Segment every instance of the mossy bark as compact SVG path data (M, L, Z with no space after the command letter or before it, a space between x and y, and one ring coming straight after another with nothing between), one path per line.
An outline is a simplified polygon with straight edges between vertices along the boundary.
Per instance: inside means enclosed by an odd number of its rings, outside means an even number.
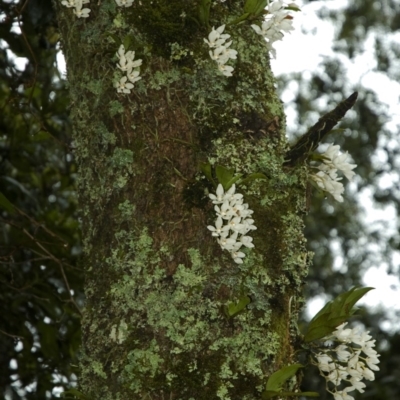
M161 400L260 399L268 376L281 367L294 362L295 322L301 298L300 289L308 268L302 220L305 205L305 169L283 169L284 154L287 150L284 113L276 92L264 40L252 30L248 21L225 27L238 53L233 77L220 75L203 39L210 31L196 22L198 1L178 0L135 1L131 8L118 8L113 0L89 4L92 13L88 19L76 19L71 10L60 6L58 11L70 88L76 159L79 165L79 197L82 211L87 301L83 321L83 342L80 383L82 392L92 399L146 399ZM198 168L201 162L228 167L244 175L256 172L265 173L267 180L256 180L237 188L253 210L257 230L253 233L255 248L247 250L244 264L235 264L228 252L223 252L206 227L215 221L215 213L206 193L215 189ZM115 53L124 40L143 62L140 80L130 94L118 94L113 86L117 69ZM243 5L240 0L223 3L212 2L210 25L219 26L241 16ZM222 309L243 296L249 296L252 302L235 318L227 318Z

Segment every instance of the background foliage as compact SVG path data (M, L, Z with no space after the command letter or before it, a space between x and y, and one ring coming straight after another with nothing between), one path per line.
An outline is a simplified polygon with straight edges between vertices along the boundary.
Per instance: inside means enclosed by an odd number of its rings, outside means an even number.
M83 302L81 269L77 261L80 253L79 226L74 189L75 172L68 115L69 103L66 85L57 68L56 59L59 46L56 21L50 0L26 0L0 3L0 235L0 389L5 399L42 399L55 397L63 389L75 383L75 362L79 345L79 309ZM309 248L315 252L314 265L305 286L306 297L311 298L323 294L327 299L359 284L367 268L385 262L389 273L399 274L393 255L400 250L400 238L396 230L371 228L364 223L362 212L363 196L371 192L376 205L394 207L397 217L400 210L400 194L396 185L381 185L382 177L390 174L393 181L400 181L396 172L400 168L399 146L392 143L399 128L387 127L390 117L374 92L358 86L347 80L344 60L353 60L364 51L366 41L373 42L376 68L391 79L399 80L400 43L389 39L400 27L400 2L393 0L353 0L347 8L333 11L329 7L330 2L319 10L319 17L336 25L335 58L326 58L309 79L300 74L279 78L279 88L282 93L295 81L294 101L288 105L297 111L296 134L301 134L320 116L353 91L359 90L359 99L352 115L341 124L345 131L335 133L329 139L349 151L358 167L356 171L359 177L355 184L349 185L344 203L333 203L314 190L310 199L310 210L306 223ZM358 320L368 328L377 340L381 356L381 370L376 379L359 398L397 399L400 393L400 334L394 330L382 330L382 323L388 320L387 313L363 309ZM327 398L322 381L315 370L305 376L303 389L320 391L322 399ZM392 318L392 327L399 323Z
M80 251L78 222L74 189L75 167L71 153L68 94L55 63L58 37L55 19L50 0L31 0L18 3L0 3L0 189L0 316L0 398L13 399L50 399L55 387L64 386L73 378L73 364L80 341L79 306L82 302L82 273L76 262Z

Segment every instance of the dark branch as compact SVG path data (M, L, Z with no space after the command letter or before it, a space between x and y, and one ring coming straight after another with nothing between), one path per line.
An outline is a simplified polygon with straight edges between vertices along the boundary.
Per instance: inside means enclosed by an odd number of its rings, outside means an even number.
M306 160L310 153L314 151L322 140L332 129L345 115L348 110L355 104L358 94L359 93L355 92L345 100L338 104L337 107L319 119L316 124L309 129L308 132L301 137L288 152L285 158L285 166L293 166L297 163Z

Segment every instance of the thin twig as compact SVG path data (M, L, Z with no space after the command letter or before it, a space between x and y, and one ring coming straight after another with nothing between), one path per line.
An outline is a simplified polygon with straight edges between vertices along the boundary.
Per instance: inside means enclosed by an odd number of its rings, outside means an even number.
M82 316L82 313L79 307L76 303L71 293L71 289L67 278L63 266L62 262L58 259L50 252L43 246L42 246L40 242L36 241L34 237L28 232L24 228L23 232L29 237L52 259L55 263L59 265L60 271L61 273L70 298L70 302L75 306L81 316Z
M24 339L22 336L10 334L0 329L0 333L4 334L5 335L14 339L24 340L22 339Z

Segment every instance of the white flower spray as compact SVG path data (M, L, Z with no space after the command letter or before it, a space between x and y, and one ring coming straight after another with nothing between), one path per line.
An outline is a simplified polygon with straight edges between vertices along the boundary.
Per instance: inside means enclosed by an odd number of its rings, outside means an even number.
M204 38L204 40L212 50L209 51L209 54L212 60L216 61L219 70L223 75L228 77L232 76L234 68L225 64L231 59L237 59L237 51L229 48L233 41L226 42L226 40L230 38L230 34L224 34L225 25L222 25L216 29L212 28L212 30L208 36L208 40Z
M73 11L75 15L79 18L88 18L91 10L88 8L82 8L83 4L87 4L91 1L87 0L64 0L60 3L68 8L73 8Z
M362 332L356 329L344 329L346 323L343 323L326 339L334 343L334 347L325 348L315 355L312 363L318 367L321 375L325 378L327 391L333 395L335 400L354 400L354 398L347 393L357 390L362 394L366 385L362 381L363 379L371 381L375 379L374 371L378 371L379 356L375 349L375 341L366 331Z
M253 213L248 204L243 202L243 195L235 192L236 188L234 183L228 191L224 192L223 186L219 184L215 194L208 194L214 205L214 209L216 212L217 218L215 222L215 226L206 227L212 232L212 236L216 237L219 244L223 250L228 250L236 263L241 264L245 255L243 252L239 251L242 246L253 248L253 237L246 235L252 230L258 229L254 224L254 220L250 217Z
M311 176L312 180L324 191L331 194L337 202L343 202L343 198L342 195L344 191L344 185L339 181L343 178L337 176L337 171L341 171L350 181L355 174L352 170L358 165L349 163L350 157L348 153L340 153L340 146L330 144L327 150L322 155L323 162L315 168L319 171Z
M114 83L115 88L116 88L118 93L122 93L129 94L134 86L134 83L141 79L140 74L139 68L142 64L142 59L134 60L135 56L135 51L129 51L125 52L125 47L121 44L117 53L116 54L119 60L117 64L117 68L126 73L126 76L123 76L119 81Z
M268 5L267 10L268 12L265 19L262 23L261 27L255 24L250 25L254 31L265 38L267 42L267 47L272 54L276 59L276 51L272 46L275 41L282 40L284 35L283 32L289 32L294 30L293 26L292 18L286 8L291 7L298 10L297 4L292 3L285 7L283 0L278 0Z

